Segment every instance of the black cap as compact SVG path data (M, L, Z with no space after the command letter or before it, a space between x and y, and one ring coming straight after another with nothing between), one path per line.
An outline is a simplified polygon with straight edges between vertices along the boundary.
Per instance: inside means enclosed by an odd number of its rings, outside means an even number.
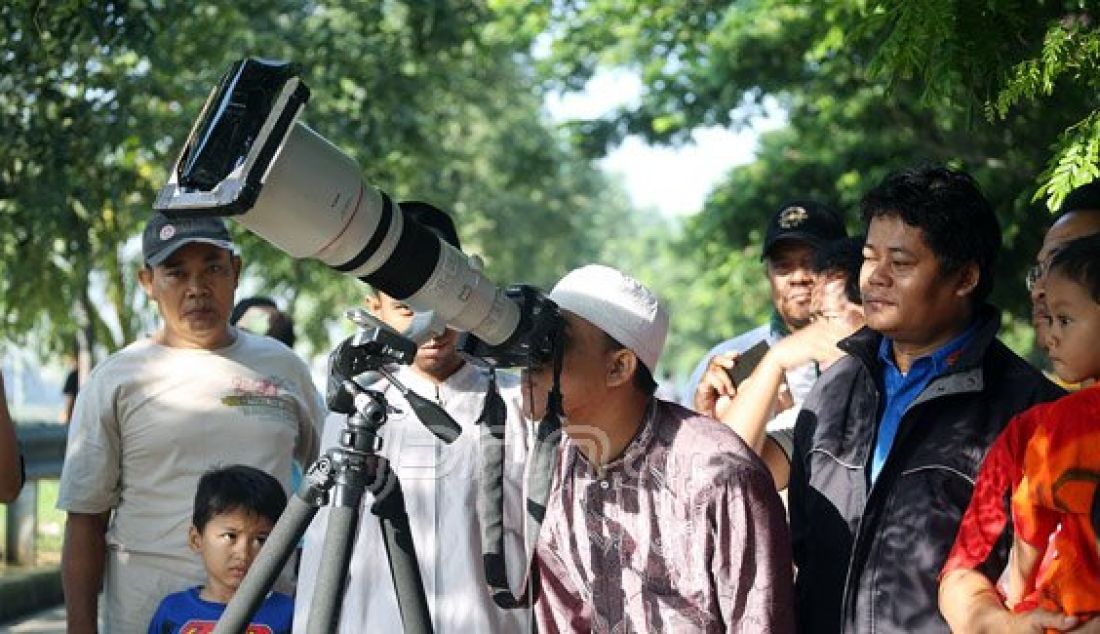
M445 212L429 203L418 201L401 201L398 206L405 212L405 216L430 230L443 240L455 248L461 250L460 244L455 225L451 217Z
M815 248L825 243L847 237L846 229L840 215L829 206L812 201L805 200L789 202L780 207L771 219L767 227L761 259L766 258L778 242L788 240L808 243Z
M155 213L148 221L143 233L143 259L148 266L156 266L160 264L181 247L191 243L208 243L232 251L234 247L224 221L220 217L170 218L161 213Z

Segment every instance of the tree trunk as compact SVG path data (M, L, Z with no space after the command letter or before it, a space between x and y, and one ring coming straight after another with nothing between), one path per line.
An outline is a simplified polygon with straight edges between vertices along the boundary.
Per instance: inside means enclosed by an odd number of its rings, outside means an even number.
M78 381L78 385L84 385L91 370L94 365L95 330L90 311L91 305L86 284L74 303L73 316L77 326L76 333L76 350Z

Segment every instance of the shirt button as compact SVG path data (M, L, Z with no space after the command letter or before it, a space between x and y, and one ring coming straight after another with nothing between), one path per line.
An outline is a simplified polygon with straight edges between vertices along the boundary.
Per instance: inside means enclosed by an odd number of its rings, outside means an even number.
M606 480L601 480L600 483L600 488L604 490L608 489L610 485L608 481Z

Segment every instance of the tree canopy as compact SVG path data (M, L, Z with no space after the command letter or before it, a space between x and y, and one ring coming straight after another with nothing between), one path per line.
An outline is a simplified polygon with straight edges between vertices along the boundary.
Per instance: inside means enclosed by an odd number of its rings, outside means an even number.
M360 163L367 181L399 199L424 199L453 212L468 251L482 254L494 279L548 284L567 267L595 257L609 233L623 230L628 217L625 197L546 120L527 65L522 63L527 43L501 36L482 2L432 2L83 3L9 3L0 8L0 108L7 133L0 151L0 306L6 338L19 341L33 334L51 350L61 348L78 326L75 313L85 312L95 338L110 351L150 326L152 314L133 282L140 256L133 243L203 101L231 61L248 55L296 61L314 95L302 119ZM327 326L343 307L358 304L364 288L314 262L295 261L238 228L248 274L289 307L314 350L327 344Z
M0 7L0 122L7 133L0 151L0 307L6 339L22 343L34 337L50 354L82 330L111 350L149 329L153 312L135 289L136 236L203 100L231 60L249 56L294 60L314 93L302 119L360 163L365 179L398 199L428 200L454 213L467 250L484 255L490 276L502 283L524 281L546 286L573 265L600 260L634 273L659 292L674 312L667 366L683 371L713 342L760 322L770 309L758 252L764 220L786 199L813 197L841 208L856 232L860 196L892 169L923 162L945 163L972 171L994 204L1006 233L993 300L1020 317L1027 311L1021 276L1037 248L1049 212L1072 187L1096 178L1100 146L1100 43L1094 6L1085 0L891 2L887 0L701 0L684 4L648 0L466 0L186 3L149 0L128 3L15 1ZM735 168L712 190L701 212L680 222L633 209L624 192L591 162L632 134L659 144L684 144L700 126L741 128L774 107L783 112L787 125L761 136L754 162ZM294 261L238 227L249 279L290 308L313 352L325 346L333 317L360 298L362 288L314 262ZM627 67L643 80L642 98L599 118L554 125L542 107L545 90L579 91L596 72Z
M636 71L645 85L641 99L598 119L574 122L571 127L585 149L597 156L631 133L658 143L683 144L699 126L744 127L774 100L786 114L787 126L761 136L755 161L734 169L710 194L701 213L689 219L676 250L694 259L711 294L707 324L700 330L680 322L681 344L699 350L764 318L763 284L746 282L764 275L745 254L758 246L766 218L786 200L812 197L845 210L851 230L859 231L858 204L861 195L892 170L920 163L944 163L973 172L996 208L1005 233L1005 249L998 267L994 302L1023 317L1028 303L1020 277L1036 251L1051 208L1072 188L1097 176L1097 30L1085 2L897 2L857 0L822 2L767 0L666 3L657 0L545 2L545 28L551 40L539 67L547 84L561 90L576 90L602 68L623 67ZM712 276L725 266L732 276Z

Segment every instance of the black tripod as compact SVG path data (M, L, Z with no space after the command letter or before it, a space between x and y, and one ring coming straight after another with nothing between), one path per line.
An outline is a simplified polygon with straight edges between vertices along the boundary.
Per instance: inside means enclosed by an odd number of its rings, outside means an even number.
M440 407L408 390L382 366L407 351L393 348L395 334L377 328L359 333L340 346L332 355L328 406L331 410L349 414L338 446L327 451L308 470L298 491L291 499L214 630L214 634L237 634L245 631L253 614L264 600L319 508L332 502L310 609L307 633L312 634L332 634L336 629L364 491L369 489L376 500L370 511L378 517L401 615L406 634L429 634L433 631L399 480L385 457L376 453L382 443L376 432L386 423L389 406L380 392L365 389L342 376L354 376L365 370L377 370L404 395L419 418L438 438L450 444L462 430ZM415 355L416 345L412 343L410 360Z

